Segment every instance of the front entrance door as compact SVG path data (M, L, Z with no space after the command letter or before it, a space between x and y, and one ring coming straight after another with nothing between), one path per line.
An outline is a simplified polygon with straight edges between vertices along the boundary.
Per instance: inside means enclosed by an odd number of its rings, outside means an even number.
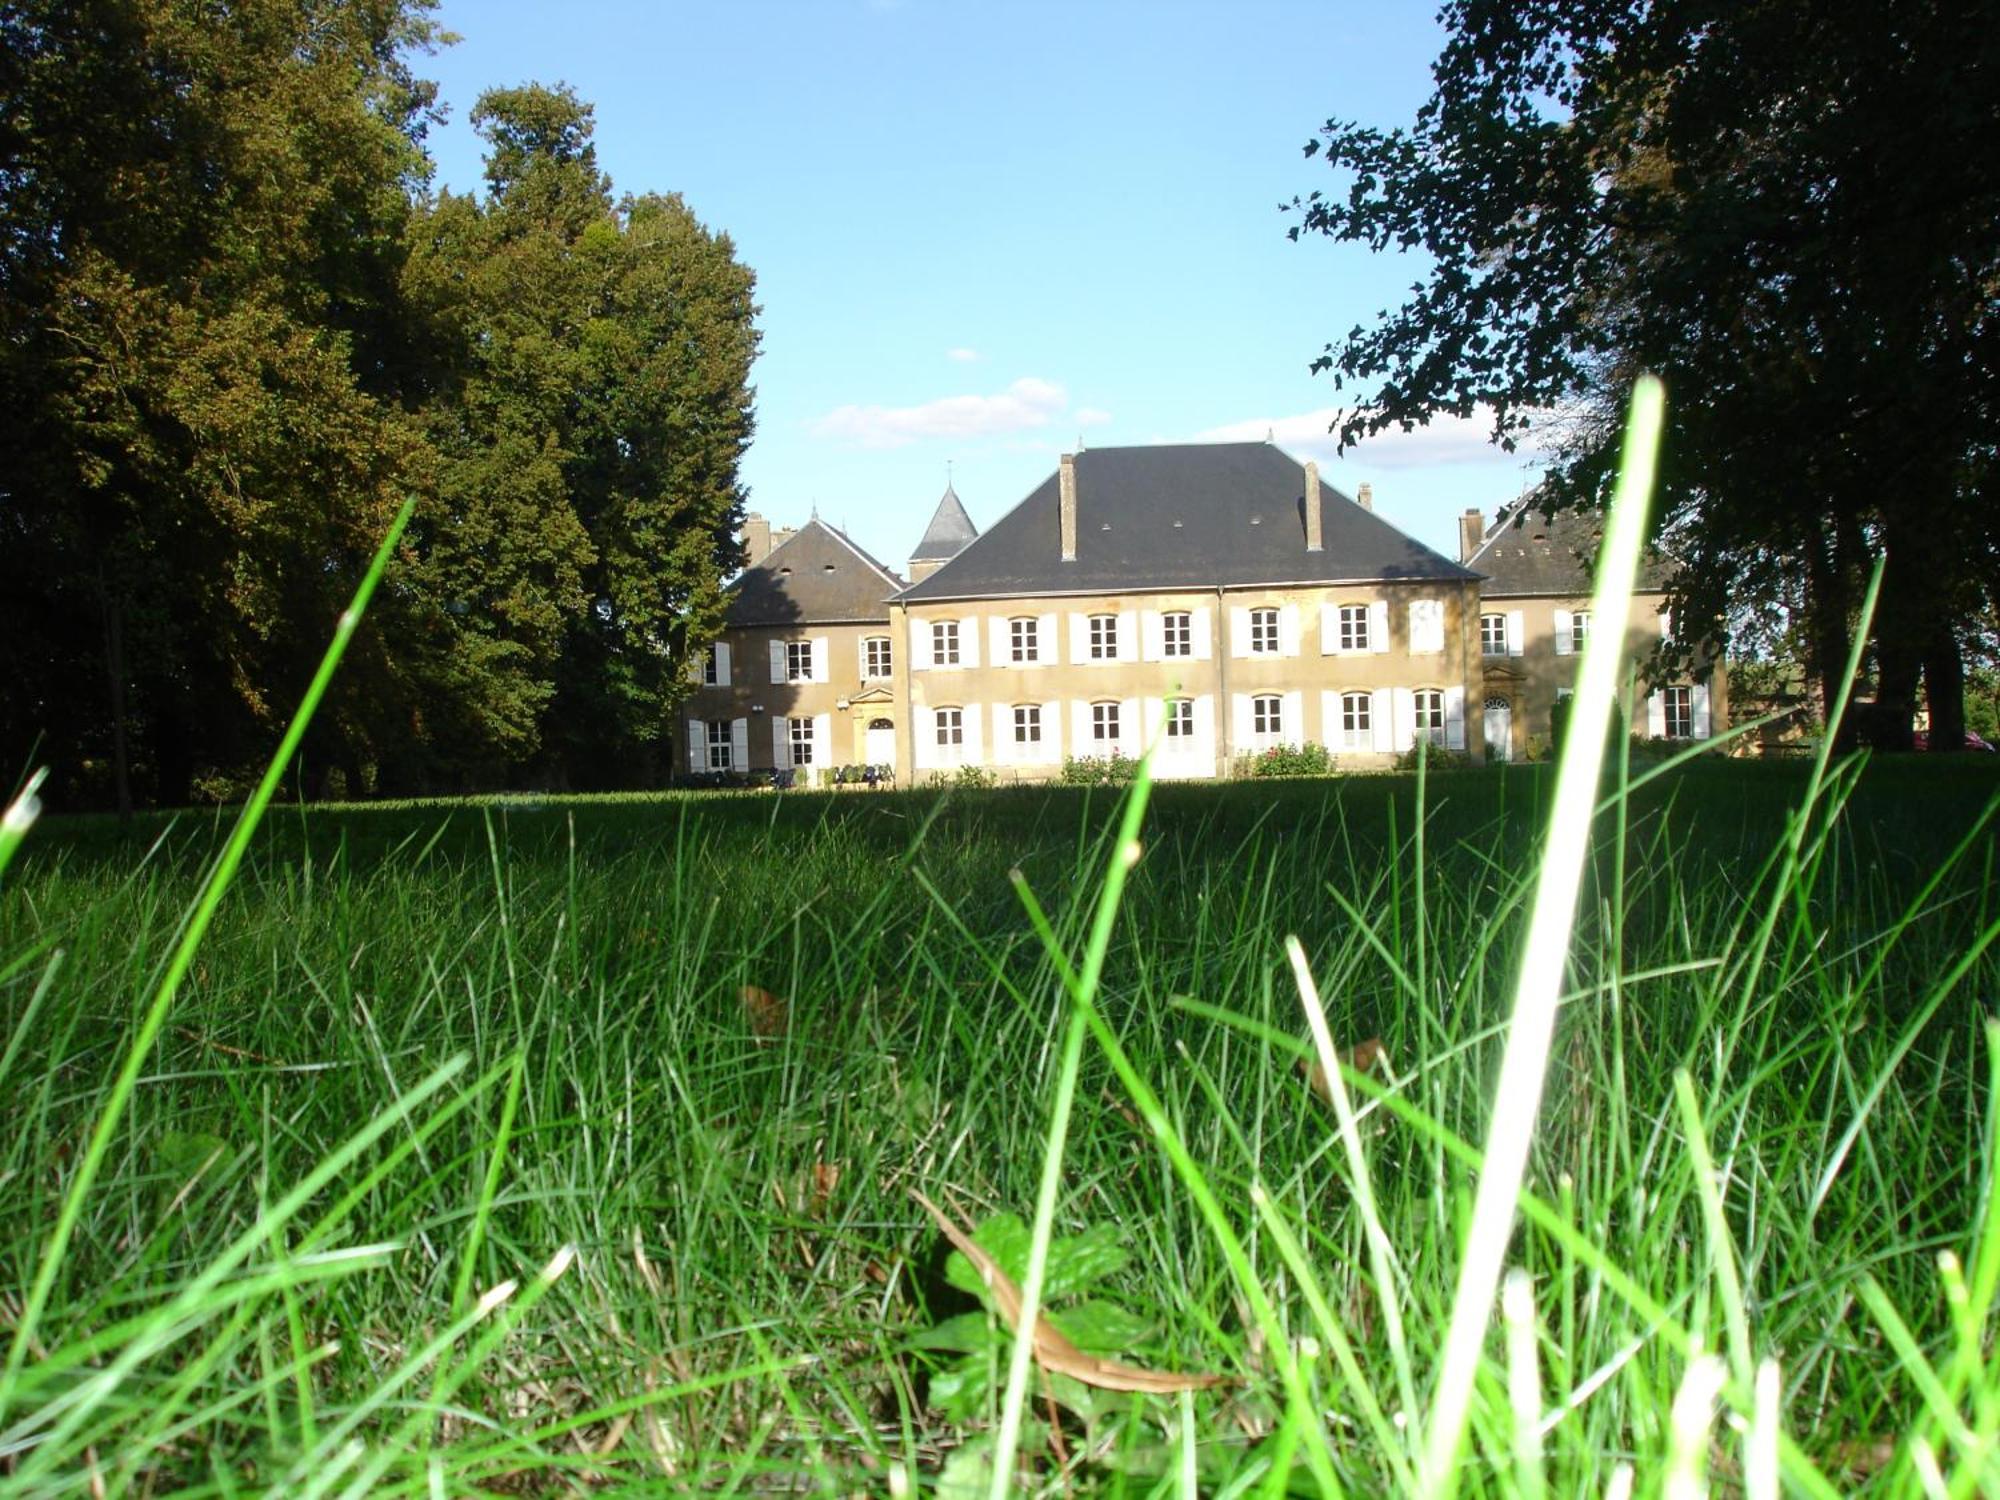
M892 721L878 718L869 721L865 733L865 751L867 763L873 765L894 767L896 759L896 736Z
M1484 733L1488 760L1492 762L1506 762L1511 760L1511 702L1505 697L1488 697L1484 704Z

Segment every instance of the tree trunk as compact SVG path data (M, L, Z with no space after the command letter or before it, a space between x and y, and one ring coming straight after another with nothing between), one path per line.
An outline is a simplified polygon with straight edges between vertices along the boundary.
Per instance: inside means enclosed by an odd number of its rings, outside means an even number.
M1949 753L1963 751L1965 739L1964 669L1958 634L1949 619L1941 618L1924 654L1923 663L1926 702L1929 714L1928 748L1932 751Z
M126 690L126 669L123 634L123 601L110 589L101 566L98 577L104 620L106 668L109 680L114 784L117 810L121 822L129 824L133 813L131 786Z
M1848 657L1852 644L1848 626L1850 603L1846 574L1829 538L1822 532L1809 539L1804 549L1808 574L1808 634L1811 672L1818 682L1822 706L1822 720L1832 731L1836 751L1852 750L1855 739L1852 715L1836 723L1834 717L1844 682Z

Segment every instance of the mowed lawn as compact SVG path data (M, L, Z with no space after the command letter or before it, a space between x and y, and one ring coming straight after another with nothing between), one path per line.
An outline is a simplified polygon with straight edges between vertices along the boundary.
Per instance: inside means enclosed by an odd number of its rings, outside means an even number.
M978 1484L1007 1355L913 1189L954 1211L1006 1260L1036 1197L1067 1009L1060 975L1014 884L1016 870L1074 959L1112 857L1115 793L1027 788L974 793L730 794L274 810L158 1040L0 1410L0 1490L457 1494L779 1489L845 1494ZM1990 1019L2000 1004L1993 767L1970 758L1841 769L1802 823L1809 767L1702 761L1652 779L1601 817L1512 1264L1531 1278L1532 1340L1490 1339L1461 1494L1604 1493L1622 1463L1654 1494L1676 1461L1703 1463L1725 1491L1743 1484L1742 1422L1677 1445L1670 1413L1697 1348L1724 1354L1743 1404L1752 1360L1775 1359L1795 1491L1919 1493L1925 1468L1992 1484L2000 1373L1986 1361L2000 1248L1983 1228L1995 1166ZM1021 1483L1074 1492L1405 1487L1446 1322L1554 774L1518 769L1156 790L1106 961L1098 1005L1166 1123L1155 1129L1098 1042L1088 1045L1062 1166L1054 1304L1080 1336L1133 1365L1227 1377L1187 1396L1035 1384ZM71 1176L226 821L47 819L0 884L0 1347L9 1344ZM1382 1044L1351 1086L1363 1114L1350 1140L1301 1070L1308 1035L1283 940L1300 938L1340 1045ZM1693 1140L1675 1073L1685 1069L1703 1139Z

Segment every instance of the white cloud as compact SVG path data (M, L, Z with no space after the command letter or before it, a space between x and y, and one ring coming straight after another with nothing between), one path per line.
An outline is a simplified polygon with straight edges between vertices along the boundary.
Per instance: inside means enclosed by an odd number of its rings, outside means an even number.
M1107 411L1093 407L1080 407L1074 414L1074 420L1077 426L1084 428L1104 425L1112 420L1112 415Z
M851 405L840 407L815 421L812 433L865 448L898 448L926 438L985 437L1043 427L1068 407L1068 393L1059 383L1024 377L997 394L946 397L914 406L896 407Z
M1396 469L1463 464L1505 464L1516 467L1535 456L1533 441L1522 441L1518 452L1510 455L1489 441L1492 425L1491 409L1481 406L1472 417L1436 416L1429 424L1406 432L1393 427L1363 440L1341 456L1369 468ZM1331 430L1345 413L1342 408L1329 407L1291 416L1247 419L1197 433L1198 440L1219 441L1263 440L1269 434L1281 447L1326 462L1335 459L1339 439Z
M968 347L954 347L946 351L946 358L952 362L963 363L971 363L978 362L980 358L978 351Z

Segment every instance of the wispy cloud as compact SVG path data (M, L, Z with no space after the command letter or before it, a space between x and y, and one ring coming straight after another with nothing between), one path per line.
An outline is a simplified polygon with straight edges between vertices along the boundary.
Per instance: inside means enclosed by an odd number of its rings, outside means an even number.
M1406 432L1394 427L1365 439L1343 456L1363 466L1386 469L1486 463L1516 465L1535 456L1532 442L1522 441L1521 450L1511 456L1489 441L1493 423L1490 409L1481 407L1470 417L1437 416L1427 425ZM1196 438L1206 441L1262 440L1268 434L1281 446L1305 456L1328 461L1335 459L1338 441L1332 429L1345 413L1341 408L1329 407L1295 415L1249 419L1202 431Z
M974 363L979 361L980 356L977 350L967 347L956 347L946 350L946 358L952 362L961 363Z
M1077 426L1085 428L1104 425L1112 420L1112 414L1099 408L1091 407L1079 407L1074 414L1074 420Z
M1035 378L1022 378L995 394L946 397L913 406L845 405L826 414L811 426L815 435L874 449L898 448L927 438L988 437L1044 427L1068 408L1068 394L1061 384Z

